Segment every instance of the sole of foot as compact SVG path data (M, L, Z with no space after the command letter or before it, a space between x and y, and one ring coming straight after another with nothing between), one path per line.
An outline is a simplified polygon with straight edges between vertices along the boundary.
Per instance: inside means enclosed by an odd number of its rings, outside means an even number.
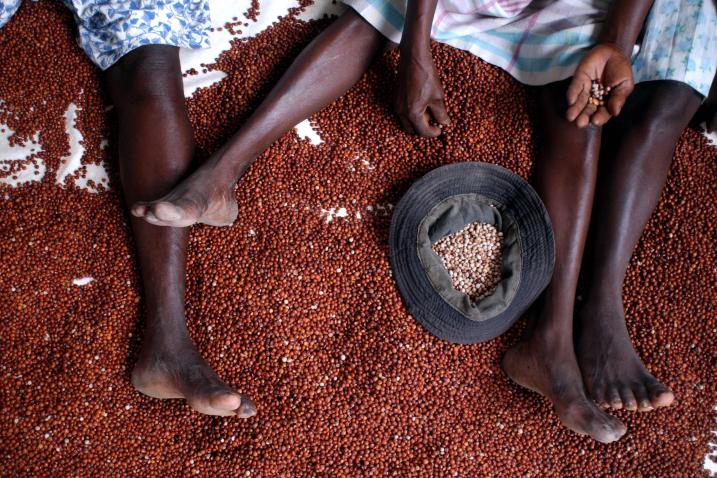
M522 343L506 352L502 362L502 368L511 380L520 386L542 395L550 400L557 415L565 427L580 435L586 435L599 442L607 444L617 441L626 433L627 429L623 423L601 410L585 395L577 364L574 365L575 370L564 374L552 372L544 359L529 351L528 347ZM557 366L569 369L574 367L566 366L565 361Z
M217 227L230 227L234 222L238 214L238 206L233 199L222 205L221 209L211 208L204 212L197 214L198 207L185 205L181 207L172 201L162 200L146 203L137 203L130 208L132 215L143 219L152 225L170 227L188 227L199 223Z

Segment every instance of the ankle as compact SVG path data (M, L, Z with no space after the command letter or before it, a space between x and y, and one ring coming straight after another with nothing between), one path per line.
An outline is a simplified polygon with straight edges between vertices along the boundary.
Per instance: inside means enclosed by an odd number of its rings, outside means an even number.
M624 311L622 299L622 290L614 288L608 289L604 288L602 289L591 289L586 291L577 304L577 311L579 316L589 315L612 316L620 316L624 315Z
M530 348L539 350L543 354L547 353L561 355L572 352L574 347L572 329L554 325L541 325L539 324L523 340L528 343Z
M226 181L228 188L232 189L242 175L253 161L260 153L255 155L251 154L247 155L245 151L232 149L225 146L214 154L206 161L205 165L219 181Z
M620 299L622 294L622 288L624 280L624 273L620 273L616 271L610 272L604 271L588 276L589 284L584 294L584 299L590 299L597 302L614 301L615 298Z
M173 347L191 341L184 317L180 320L176 319L168 320L155 319L148 322L144 335L144 342L157 347L169 346Z

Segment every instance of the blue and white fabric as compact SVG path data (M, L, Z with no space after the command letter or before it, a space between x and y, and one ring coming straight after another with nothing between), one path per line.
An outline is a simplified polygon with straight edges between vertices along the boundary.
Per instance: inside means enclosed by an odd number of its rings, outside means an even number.
M106 69L130 51L144 45L157 44L170 45L193 49L209 47L210 13L208 0L61 0L73 12L78 28L78 43L92 61L102 69ZM7 23L20 5L20 0L0 0L0 27Z
M0 27L4 26L7 23L17 10L19 8L21 0L0 0Z
M656 80L677 80L688 84L704 96L708 94L717 69L717 23L716 2L712 0L656 0L648 16L639 52L634 59L633 66L636 82Z
M606 0L438 0L431 33L434 40L468 51L505 70L520 82L532 85L540 85L569 78L588 50L594 46L613 1ZM676 80L687 84L706 96L717 69L717 16L714 0L655 0L645 24L642 37L633 57L633 66L636 82L655 80ZM400 42L404 22L407 0L342 0L391 41Z

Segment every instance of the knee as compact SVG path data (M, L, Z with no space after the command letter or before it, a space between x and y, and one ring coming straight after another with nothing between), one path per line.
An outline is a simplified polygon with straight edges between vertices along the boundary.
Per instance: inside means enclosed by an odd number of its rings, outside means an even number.
M658 81L651 85L647 100L648 104L644 111L644 123L645 133L649 135L662 135L668 132L681 132L686 126L698 108L701 101L700 95L693 89L684 83L675 81Z
M599 158L601 135L601 128L590 123L586 126L581 128L574 123L567 120L566 115L568 104L566 94L566 90L570 80L566 80L541 87L538 94L539 119L536 125L538 131L542 133L543 147L548 157L553 158L561 166L577 174L585 170L593 169Z
M369 38L373 41L382 41L384 38L382 34L353 8L348 8L341 16L340 21L344 22L343 28L348 38L354 39L357 38ZM389 41L388 44L395 45Z
M115 95L120 95L125 101L175 101L177 96L181 94L181 70L179 64L178 51L176 47L165 45L146 45L132 51L120 59L111 69L109 73L111 86Z

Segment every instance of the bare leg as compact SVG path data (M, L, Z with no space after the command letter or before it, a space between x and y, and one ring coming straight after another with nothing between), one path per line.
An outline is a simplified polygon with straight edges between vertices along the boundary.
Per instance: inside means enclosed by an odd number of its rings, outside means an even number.
M205 414L250 416L255 413L255 407L249 399L240 395L221 381L196 350L186 328L184 311L185 267L188 230L156 227L133 217L132 224L142 276L147 316L147 330L139 360L132 373L132 382L140 392L159 398L186 398L192 408ZM127 203L164 195L185 173L191 161L194 147L192 131L185 110L177 47L153 45L141 47L125 56L107 72L109 87L118 114L121 175Z
M154 202L138 202L132 208L132 214L156 225L185 227L198 222L214 225L231 225L236 218L237 210L233 189L236 181L253 160L297 123L326 106L345 92L359 80L385 42L382 35L350 9L317 37L298 57L263 102L236 134L197 171L166 195Z
M513 381L548 397L564 425L577 433L589 435L596 440L606 443L619 439L627 430L622 423L599 409L586 395L573 344L573 307L581 260L592 207L599 155L601 131L593 125L581 130L566 120L563 114L566 108L565 93L566 83L562 82L542 87L539 104L540 116L538 123L544 128L540 155L537 159L534 175L534 184L546 205L554 228L556 247L556 263L552 282L545 291L541 309L522 341L507 352L503 360L503 369Z
M701 97L687 85L669 80L638 84L621 115L608 124L604 132L605 144L602 155L590 244L585 263L587 284L584 304L579 308L576 324L576 351L587 389L598 404L620 408L647 410L672 404L673 393L648 372L632 346L626 325L621 293L627 267L635 246L657 202L666 181L677 140L700 105Z

